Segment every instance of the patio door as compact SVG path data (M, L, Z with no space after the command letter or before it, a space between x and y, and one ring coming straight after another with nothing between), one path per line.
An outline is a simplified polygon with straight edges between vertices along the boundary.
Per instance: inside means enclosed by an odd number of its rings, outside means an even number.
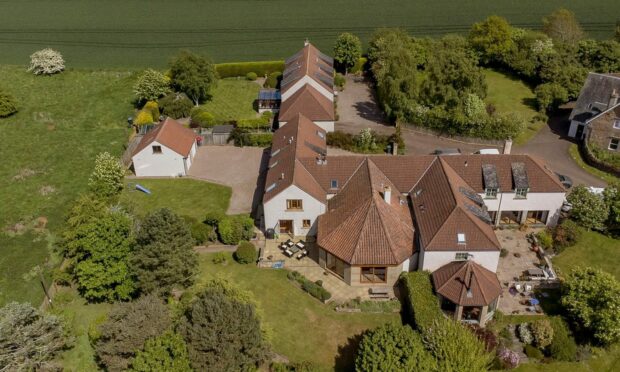
M291 220L279 220L279 232L283 234L293 234L293 221Z
M326 265L327 269L328 269L337 275L342 278L344 278L344 274L345 264L344 262L328 252L326 252Z

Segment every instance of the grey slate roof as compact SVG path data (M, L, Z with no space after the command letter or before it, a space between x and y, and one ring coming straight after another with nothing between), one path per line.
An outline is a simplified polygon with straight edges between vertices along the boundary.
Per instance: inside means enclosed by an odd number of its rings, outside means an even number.
M615 91L620 95L620 76L612 74L601 74L590 72L581 90L578 98L569 118L569 120L573 120L584 123L602 112L607 110L611 95Z

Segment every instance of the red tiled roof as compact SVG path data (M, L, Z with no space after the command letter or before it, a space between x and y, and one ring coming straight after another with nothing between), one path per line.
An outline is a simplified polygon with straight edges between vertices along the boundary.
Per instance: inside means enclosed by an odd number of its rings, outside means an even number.
M352 177L346 182L341 192L328 201L328 211L319 217L317 242L319 246L348 263L354 265L370 264L379 265L398 265L413 255L415 250L413 220L408 202L401 203L401 196L397 189L369 158L365 158ZM384 200L384 187L391 188L391 197L389 203Z
M313 121L335 121L335 116L333 103L326 97L310 85L305 85L286 100L281 103L278 120L286 122L294 118L297 114L301 114Z
M310 77L333 94L333 60L319 51L316 47L309 43L305 47L286 61L285 68L281 85L282 94L305 76Z
M433 284L436 292L456 304L463 306L486 306L490 304L500 296L501 292L501 286L495 273L488 270L471 260L452 262L443 266L432 273Z
M133 155L138 153L147 147L153 142L157 142L167 147L183 156L188 156L195 141L197 136L193 131L185 127L173 119L171 118L166 118L166 120L144 135L134 152Z

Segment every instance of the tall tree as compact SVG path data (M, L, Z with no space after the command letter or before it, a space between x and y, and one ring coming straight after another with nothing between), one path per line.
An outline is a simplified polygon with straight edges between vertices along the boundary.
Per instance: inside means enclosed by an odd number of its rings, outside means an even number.
M176 286L186 287L192 284L197 267L197 256L193 249L194 242L190 230L185 221L169 209L161 209L150 213L139 224L136 235L136 244L132 260L132 267L137 279L140 290L146 293L158 292L166 296Z
M606 345L620 340L620 283L610 274L597 269L587 267L573 269L563 283L563 295L561 299L562 304L577 327L591 334L597 342Z
M144 296L133 302L117 304L110 313L107 320L99 326L93 341L96 354L101 364L109 371L122 371L127 369L137 352L142 351L146 341L161 335L171 327L172 323L168 309L160 298L152 296Z
M567 44L575 44L584 37L583 31L573 12L564 8L560 8L549 15L543 18L543 31L555 41Z
M128 215L121 211L107 212L102 217L80 225L75 229L73 238L68 247L76 259L75 272L78 288L84 297L90 301L105 301L126 300L130 299L135 290L135 283L129 265L130 255L133 243L131 235L132 227L132 222Z
M148 100L146 101L156 100L168 93L170 89L170 79L160 72L152 69L145 69L138 77L133 89L136 97L140 100Z
M107 152L104 152L97 155L94 169L89 179L89 185L91 192L102 198L109 198L117 195L123 190L123 182L125 171L119 159L114 157Z
M512 36L513 33L512 28L505 18L493 15L482 22L476 23L472 26L469 35L469 40L471 44L480 54L481 58L484 63L489 63L493 61L503 61L507 55L514 46L514 42Z
M344 68L345 74L347 74L349 69L356 64L362 53L362 45L359 38L351 33L346 32L340 34L336 40L334 46L334 59L338 64Z
M199 293L194 301L186 311L178 329L186 341L192 366L195 370L234 371L255 369L259 363L266 359L268 350L266 343L263 339L259 317L253 304L247 301L247 295L223 286L213 282L203 291Z
M23 304L12 302L0 309L0 371L17 371L46 370L53 365L52 359L63 349L67 346L67 341L60 321L56 316L45 314L34 308L29 304Z
M414 331L410 326L391 323L389 323L366 333L360 342L355 363L356 371L437 371L437 363L425 348L420 335Z
M182 337L175 333L168 331L162 335L147 340L143 350L137 352L135 358L131 363L130 371L141 372L161 371L172 372L192 372L188 355L187 347Z
M574 188L572 192L568 195L567 200L573 205L570 214L572 219L573 219L580 225L588 229L603 230L606 228L605 223L607 221L609 214L609 207L602 196L590 192L585 186L580 185Z
M210 98L212 89L216 86L218 78L218 74L212 61L205 57L194 54L188 51L182 51L179 55L170 62L170 69L171 81L174 88L184 93L198 106L200 102Z

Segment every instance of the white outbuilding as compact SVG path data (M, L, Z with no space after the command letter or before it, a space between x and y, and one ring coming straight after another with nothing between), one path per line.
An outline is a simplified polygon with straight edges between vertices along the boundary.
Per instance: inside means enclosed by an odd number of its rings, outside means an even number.
M158 125L143 137L133 154L132 159L135 175L141 177L175 177L187 175L197 150L197 135L192 131L171 118L167 118L164 122Z

